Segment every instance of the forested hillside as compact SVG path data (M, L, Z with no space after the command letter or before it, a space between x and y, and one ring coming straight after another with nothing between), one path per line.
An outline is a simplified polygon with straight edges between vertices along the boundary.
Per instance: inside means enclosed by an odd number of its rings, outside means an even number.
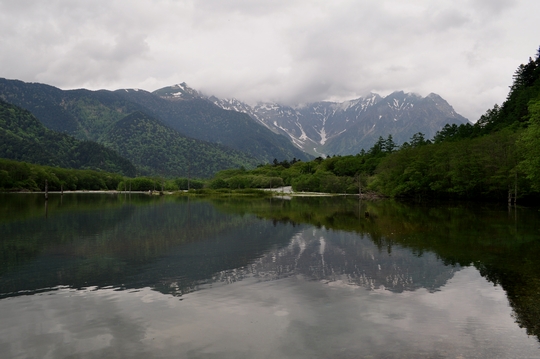
M139 170L138 175L157 175L167 177L208 177L217 172L226 168L253 167L257 164L256 160L242 152L223 146L193 139L182 135L173 129L163 125L160 121L141 112L137 111L116 122L102 138L102 142L133 162Z
M100 170L110 172L114 172L133 177L136 173L134 165L114 151L97 143L89 141L79 141L71 136L53 131L46 128L29 112L0 100L0 158L10 159L44 165L67 168Z
M92 140L114 149L125 148L129 144L113 141L122 137L110 135L111 131L118 131L118 123L125 117L135 113L145 113L158 122L155 126L168 127L176 130L175 142L169 145L163 138L153 139L139 131L132 134L125 133L127 126L123 131L123 138L129 138L132 143L138 143L139 149L132 148L122 153L138 166L146 161L139 173L166 176L177 176L181 171L176 167L181 166L185 169L188 157L193 169L200 168L198 175L208 177L226 166L251 166L255 163L268 162L275 158L308 158L305 154L292 145L285 137L277 135L251 119L247 115L221 109L209 102L199 99L176 101L170 101L143 90L91 91L82 89L65 91L47 85L0 79L0 99L28 110L49 129L69 134L81 140ZM167 153L167 158L174 158L168 165L148 162L147 158L157 158Z

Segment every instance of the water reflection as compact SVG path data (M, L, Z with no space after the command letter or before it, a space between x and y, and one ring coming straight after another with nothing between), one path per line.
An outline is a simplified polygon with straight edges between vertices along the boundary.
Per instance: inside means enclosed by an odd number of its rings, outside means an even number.
M509 212L504 208L464 206L414 206L392 202L361 203L344 199L234 200L197 201L171 197L91 195L65 195L61 197L50 196L47 219L43 214L43 198L30 195L0 195L0 313L9 314L0 329L5 336L9 324L16 328L17 317L27 316L31 322L63 321L70 332L93 340L83 342L85 347L101 348L110 355L114 343L120 345L114 349L134 354L127 346L135 347L140 355L148 354L148 337L160 331L149 314L131 315L127 309L142 310L134 295L144 303L167 303L165 313L178 318L193 318L185 323L173 323L154 306L144 307L144 312L159 316L173 330L178 327L188 337L189 326L201 332L210 331L208 322L229 330L226 320L236 321L252 332L232 331L237 335L251 335L264 327L287 332L287 339L272 337L282 356L303 357L293 349L302 342L303 353L337 353L320 346L333 344L320 338L327 336L337 343L343 335L342 357L352 357L360 350L351 333L377 347L383 346L388 337L397 345L385 357L408 357L398 353L404 349L414 357L434 357L459 356L460 341L468 343L470 357L482 346L482 357L511 357L515 351L501 348L509 334L526 341L512 324L514 320L532 335L540 334L540 242L538 238L539 211L518 210ZM210 353L219 357L235 357L223 340L215 346L193 336L180 342L194 350L193 357L208 357L202 348L206 345L216 350ZM72 316L77 311L85 312L96 321L83 320L84 328L62 315ZM42 318L33 316L42 306L57 314ZM474 337L487 342L494 351L486 351L482 344L467 342ZM457 348L435 349L431 342L451 343ZM266 333L254 339L263 349L272 350L263 339ZM123 323L134 331L110 329L115 323ZM59 343L57 357L76 355L77 351L63 352ZM172 337L171 332L161 332L160 340ZM0 350L11 341L0 337ZM213 323L210 312L224 316ZM236 357L250 357L250 351L241 351ZM105 302L111 307L101 312L98 307ZM179 308L178 298L191 301ZM376 328L375 334L367 334L366 328ZM418 345L431 349L418 353ZM68 334L62 331L57 343Z
M392 252L397 245L420 258L433 255L444 264L457 268L471 265L478 269L482 275L494 284L503 286L514 312L515 321L522 327L527 329L527 334L540 337L540 213L537 208L514 207L511 211L505 206L468 203L452 203L411 205L392 201L364 202L334 198L297 198L278 206L264 206L252 207L253 212L264 218L307 223L317 227L353 232L368 238L382 251ZM238 212L240 205L224 202L218 204L223 211ZM365 211L371 214L367 219L364 215Z
M435 254L429 252L419 256L414 255L410 250L397 245L393 246L390 252L382 250L368 237L346 232L309 228L295 235L287 246L270 251L247 267L218 273L213 277L214 281L230 283L252 275L262 280L273 280L301 274L305 280L316 280L325 282L338 281L347 285L361 286L370 290L383 289L398 293L424 288L431 292L437 291L460 269L459 265L446 265L439 260Z
M303 275L307 280L338 281L371 289L382 288L395 292L424 288L435 292L461 267L457 264L445 265L433 252L417 253L378 234L375 241L372 233L358 233L299 225L290 220L268 221L249 214L226 214L207 202L183 200L163 200L148 203L124 202L116 200L105 210L99 205L55 212L51 218L31 217L23 222L17 220L4 222L0 229L6 236L3 266L5 273L0 279L1 297L32 293L63 285L75 288L112 286L125 289L151 287L165 294L181 295L196 290L199 286L215 282L234 282L253 275L261 280L272 280L294 275ZM340 220L339 214L332 214L333 224ZM285 204L273 201L271 208Z
M48 219L30 214L26 220L13 220L0 223L0 231L6 235L0 242L3 248L0 283L0 297L28 294L64 285L74 288L115 286L123 289L153 287L165 293L180 294L191 291L196 286L209 280L214 273L247 265L273 247L286 245L297 230L294 225L274 226L272 222L259 219L252 215L239 216L220 212L208 202L195 202L184 199L157 199L152 202L124 202L118 198L103 209L100 202L92 206L71 204L76 210L63 208L51 214ZM70 208L67 204L69 196L65 195L64 207ZM172 282L177 283L174 290Z
M368 291L336 281L325 284L318 281L308 281L292 276L275 281L262 281L252 277L226 285L217 286L209 285L200 290L185 295L183 300L145 288L134 291L117 291L111 288L76 290L64 287L40 296L22 296L0 301L0 311L3 319L0 325L0 347L4 357L105 358L129 357L134 358L158 357L163 358L384 358L536 358L538 353L537 345L515 326L503 291L489 283L471 267L458 272L441 291L430 293L423 289L400 293L378 290Z

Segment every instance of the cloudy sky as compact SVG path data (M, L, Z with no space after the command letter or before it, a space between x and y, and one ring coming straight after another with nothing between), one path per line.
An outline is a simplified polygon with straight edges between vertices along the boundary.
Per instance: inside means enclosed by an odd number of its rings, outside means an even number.
M398 90L426 95L434 91L444 98L461 114L473 121L495 104L504 101L516 67L535 55L540 43L539 20L540 4L537 0L201 0L0 0L0 77L45 83L64 89L80 88L97 89L141 88L149 91L183 82L198 90L221 97L234 97L252 103L259 101L277 101L288 105L323 100L348 100L374 92L385 95Z

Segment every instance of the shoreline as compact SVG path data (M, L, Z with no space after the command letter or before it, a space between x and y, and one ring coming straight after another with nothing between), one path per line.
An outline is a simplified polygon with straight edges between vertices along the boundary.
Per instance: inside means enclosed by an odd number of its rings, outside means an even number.
M27 191L24 190L20 191L4 191L0 193L34 194L63 194L108 194L112 195L119 194L133 194L160 195L173 195L177 193L187 193L187 190L169 191L130 191L108 190L75 190L53 191ZM297 191L292 190L292 186L283 186L285 187L256 189L261 191L270 192L277 198L287 199L291 199L294 197L322 197L345 196L351 196L358 197L358 194L336 193L313 192ZM379 199L383 197L372 194L365 193L360 196L363 199Z

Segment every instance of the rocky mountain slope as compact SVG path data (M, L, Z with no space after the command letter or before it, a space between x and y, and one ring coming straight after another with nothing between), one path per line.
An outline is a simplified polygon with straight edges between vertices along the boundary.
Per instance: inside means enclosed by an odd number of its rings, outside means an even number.
M244 113L226 110L215 105L199 94L195 90L178 85L161 89L151 93L139 90L119 90L114 92L129 101L144 107L144 111L152 116L157 118L170 127L187 136L209 142L221 144L246 153L262 163L267 163L276 158L281 160L295 158L305 160L309 158L302 150L292 144L287 137L270 130Z
M212 97L207 98L222 108L246 113L273 131L287 135L296 146L313 155L356 154L363 149L368 150L381 135L384 139L390 134L398 145L408 141L415 133L422 132L426 138L431 138L446 124L458 124L468 123L467 119L460 115L440 96L432 93L425 97L410 93L399 91L385 97L372 93L367 96L341 103L333 102L318 102L294 107L284 106L274 103L259 103L253 107L234 99L220 99Z

